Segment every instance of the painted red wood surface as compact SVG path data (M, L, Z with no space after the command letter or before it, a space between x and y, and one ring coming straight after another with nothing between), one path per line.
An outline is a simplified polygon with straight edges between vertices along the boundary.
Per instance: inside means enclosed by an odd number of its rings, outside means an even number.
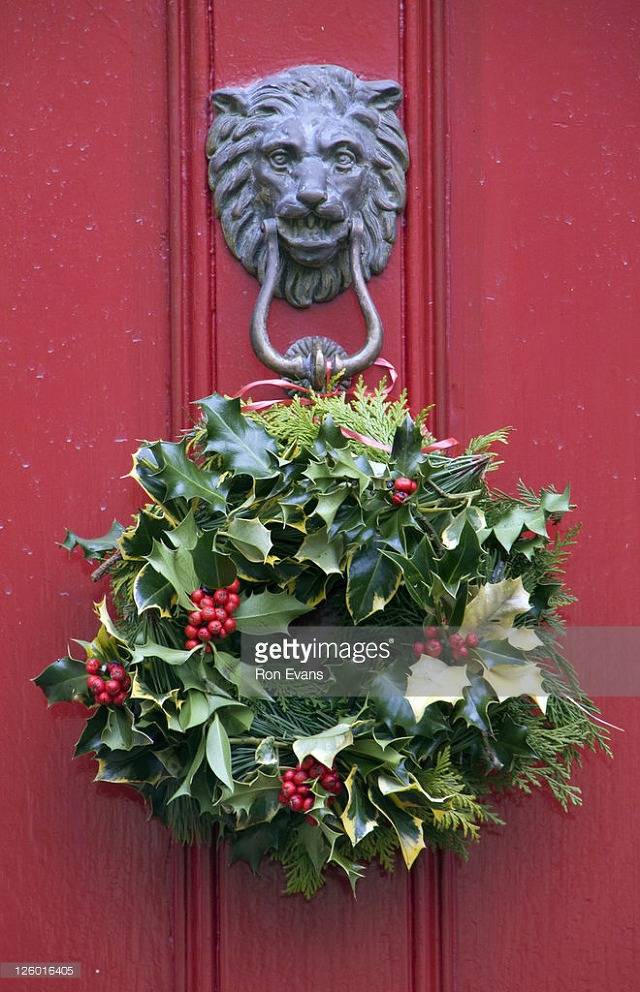
M162 0L138 5L116 0L104 5L57 0L43 3L18 2L3 5L0 50L2 177L2 493L0 519L3 684L0 828L0 959L4 961L80 961L85 975L78 981L59 981L62 988L148 991L173 988L173 874L183 871L181 854L127 791L93 784L94 763L87 759L71 763L72 748L82 726L82 709L70 706L47 711L41 695L28 680L50 661L64 653L69 635L85 637L94 630L88 570L56 546L68 524L82 533L99 533L132 510L138 498L131 483L123 481L137 438L170 431L166 14ZM20 992L44 987L33 979L1 982Z
M638 507L638 336L640 244L640 127L638 69L640 11L630 0L576 0L572 3L450 0L447 6L447 79L449 142L450 219L447 428L459 437L508 423L516 427L499 484L512 486L520 473L533 485L571 482L584 529L568 574L580 602L571 610L576 623L637 625L639 520ZM639 866L637 844L640 709L637 700L602 700L606 717L627 730L615 736L616 761L588 760L579 778L584 790L584 807L566 818L543 796L504 805L508 828L484 840L467 866L447 864L446 992L592 992L603 989L638 990Z
M74 989L274 992L293 984L309 992L347 985L356 992L472 992L635 990L638 876L633 847L638 713L633 703L606 703L608 715L628 728L613 765L590 762L584 772L585 809L564 819L544 798L508 804L509 829L486 839L467 867L426 857L413 876L368 874L355 903L343 884L331 884L311 906L284 897L277 868L255 881L245 868L196 851L184 858L125 792L91 784L91 762L68 763L81 716L71 708L49 713L26 679L63 648L69 631L91 631L87 570L66 560L53 543L67 523L91 531L134 507L133 488L122 481L136 437L174 433L189 420L188 402L216 386L228 390L264 373L250 353L246 331L256 289L211 226L202 155L211 87L243 82L302 60L341 62L368 76L400 78L408 91L404 111L413 157L405 227L387 272L371 284L388 332L385 352L411 387L413 402L439 399L438 429L464 437L507 422L517 426L502 484L522 473L533 483L572 480L586 531L571 573L582 622L632 623L638 582L632 554L639 538L634 510L638 398L634 363L638 252L637 14L632 2L580 0L568 5L426 0L328 0L318 4L184 0L87 6L75 0L35 5L17 0L4 15L3 126L8 198L4 220L6 470L0 534L11 698L3 707L3 796L0 842L3 863L1 959L55 957L82 960L86 976ZM345 297L305 314L274 304L274 339L281 345L306 332L339 333L353 346L363 333L354 301Z

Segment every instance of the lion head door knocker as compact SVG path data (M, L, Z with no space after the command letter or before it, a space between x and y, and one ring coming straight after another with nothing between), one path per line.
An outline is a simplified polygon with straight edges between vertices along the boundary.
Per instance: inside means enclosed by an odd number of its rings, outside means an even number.
M383 327L365 282L384 269L394 243L397 217L405 204L405 172L408 166L407 142L395 109L403 96L400 86L392 81L364 81L346 68L329 65L302 65L245 86L217 90L212 97L217 114L208 136L209 180L227 244L246 269L260 281L261 287L251 321L251 341L259 360L282 376L320 388L328 371L344 371L343 382L372 364L381 352ZM323 336L300 339L282 355L272 346L267 329L268 310L275 294L299 308L330 300L353 284L366 324L367 342L351 356L336 342Z

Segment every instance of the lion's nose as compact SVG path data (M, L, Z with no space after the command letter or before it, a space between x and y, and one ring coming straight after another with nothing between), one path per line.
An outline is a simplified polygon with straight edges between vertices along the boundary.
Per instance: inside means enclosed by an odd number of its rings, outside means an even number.
M315 184L302 186L297 193L297 197L305 206L314 207L325 201L327 197L326 191Z

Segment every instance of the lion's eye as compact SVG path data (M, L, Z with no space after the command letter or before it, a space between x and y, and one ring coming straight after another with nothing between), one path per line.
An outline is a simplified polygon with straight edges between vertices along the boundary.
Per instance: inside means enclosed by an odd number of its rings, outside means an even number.
M289 161L289 157L286 151L282 149L277 149L269 154L269 160L272 166L276 168L285 168Z
M335 163L342 168L349 168L356 163L356 157L350 150L342 148L338 150L335 155Z

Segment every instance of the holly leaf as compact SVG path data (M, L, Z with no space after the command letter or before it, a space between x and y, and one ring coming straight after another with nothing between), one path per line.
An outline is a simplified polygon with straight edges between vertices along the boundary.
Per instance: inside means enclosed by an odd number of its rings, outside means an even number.
M268 633L286 632L291 621L308 612L312 607L301 602L295 597L284 592L274 593L266 591L250 596L240 604L234 616L237 622L237 629L242 633L258 635Z
M478 573L479 565L483 553L477 532L466 518L456 546L453 550L446 550L442 557L434 562L433 569L437 574L448 594L455 598L460 585L461 581Z
M340 507L348 495L347 487L341 486L330 492L325 493L318 495L317 504L314 513L321 517L329 529L332 526L337 512Z
M152 738L138 730L134 728L134 720L133 715L127 707L109 707L107 719L101 735L101 742L112 750L120 750L127 751L138 745L147 745L153 743Z
M296 738L292 745L293 750L300 763L309 755L313 756L316 760L330 767L334 761L336 754L353 743L352 723L354 719L350 718L314 736Z
M207 731L206 738L206 757L209 766L219 780L230 789L234 788L231 764L231 751L228 736L217 712Z
M88 538L83 538L68 529L61 546L71 552L76 546L81 548L85 558L92 559L101 555L106 551L114 551L118 546L118 540L123 532L124 528L118 521L114 519L109 530L100 537Z
M150 609L158 610L161 617L172 617L170 607L175 593L173 585L166 577L155 570L150 564L146 563L139 571L134 581L133 590L133 597L139 615Z
M151 452L158 467L152 474L164 487L164 500L183 498L188 500L199 499L219 509L224 509L226 500L220 485L220 477L215 473L202 469L189 458L187 451L188 440L186 439L176 443L160 441L148 445L147 450Z
M162 778L166 778L166 771L149 748L142 748L137 750L127 751L110 751L98 759L98 770L94 780L108 782L115 784L157 784Z
M491 734L492 730L488 714L488 707L496 702L495 698L484 678L472 678L470 685L463 690L464 699L455 706L455 716L464 719L468 726L477 728L486 734Z
M248 863L253 873L257 873L261 862L268 851L278 849L281 839L287 828L287 820L283 818L276 818L269 822L262 822L242 830L233 836L232 841L230 864L240 860Z
M391 460L395 465L396 470L402 475L412 478L415 474L418 466L423 459L421 450L424 438L412 419L408 414L402 423L397 428L394 436L391 453Z
M542 494L541 505L548 513L558 513L562 514L567 512L571 509L570 498L570 488L568 485L562 493L558 493L551 490L544 490Z
M162 575L171 585L177 594L178 603L187 610L192 610L194 607L189 597L191 592L198 587L198 580L190 551L184 547L172 549L154 539L151 552L147 557L148 561L156 571Z
M522 578L518 576L495 583L487 583L481 587L476 595L466 607L460 632L463 636L472 631L482 638L495 639L503 639L508 637L516 617L528 611L530 607L529 595L522 582Z
M236 576L236 569L230 557L216 550L214 539L210 533L205 533L198 540L192 552L193 563L200 583L213 589L222 587L231 584Z
M218 454L224 467L239 474L246 474L255 479L273 478L279 471L276 458L277 452L276 442L263 427L242 415L240 399L227 399L217 393L198 401L204 416L207 434L205 452Z
M251 562L265 563L272 545L271 532L259 520L235 517L227 524L226 531L228 538L247 560Z
M380 540L374 537L353 553L348 565L346 599L349 611L355 623L360 623L370 615L383 609L396 593L402 580L402 571L391 559L390 553L383 553Z
M93 714L89 717L81 734L75 746L74 755L76 757L97 751L102 743L101 736L107 722L109 710L104 706L98 706Z
M214 648L214 661L215 667L226 680L237 687L241 696L271 699L270 695L258 681L255 676L255 667L225 652L220 651Z
M357 767L353 766L344 784L347 790L348 800L344 810L340 815L341 822L350 841L353 846L357 844L366 836L376 828L377 824L375 809L370 801L358 776Z
M229 807L237 814L240 828L248 827L253 823L272 820L280 808L278 801L278 796L281 786L281 779L276 775L269 775L261 771L249 782L233 783L233 794L224 797L223 802L225 807Z
M530 696L535 700L541 711L545 714L548 697L543 690L543 672L533 663L527 663L518 666L508 665L495 665L484 672L484 678L494 690L500 703L509 698L525 695Z
M260 744L256 747L255 757L256 764L263 766L266 769L270 769L274 772L278 772L279 758L278 748L275 742L275 737L265 737Z
M80 702L88 704L90 696L87 687L87 673L84 664L69 657L65 656L46 667L37 677L32 680L45 694L49 706L62 702Z
M384 796L376 787L372 786L369 791L369 795L373 804L391 824L399 840L401 852L407 868L411 868L413 863L420 853L426 846L424 838L421 820L404 809L397 798Z
M463 689L470 684L465 666L451 666L438 659L423 654L415 664L411 666L406 689L406 697L414 714L416 721L420 721L427 707L437 702L444 702L454 704L463 698Z
M150 658L162 661L171 666L179 666L185 664L190 660L192 655L200 650L200 647L191 649L190 651L172 648L149 641L141 645L136 645L131 649L132 653L132 664L138 664L145 659Z
M165 518L160 518L146 510L142 510L135 516L135 523L123 532L119 541L119 547L124 558L143 558L150 553L154 539L161 540L167 529L167 523Z
M300 561L313 561L325 574L342 573L340 564L344 549L342 538L329 539L326 525L306 537L294 557Z

